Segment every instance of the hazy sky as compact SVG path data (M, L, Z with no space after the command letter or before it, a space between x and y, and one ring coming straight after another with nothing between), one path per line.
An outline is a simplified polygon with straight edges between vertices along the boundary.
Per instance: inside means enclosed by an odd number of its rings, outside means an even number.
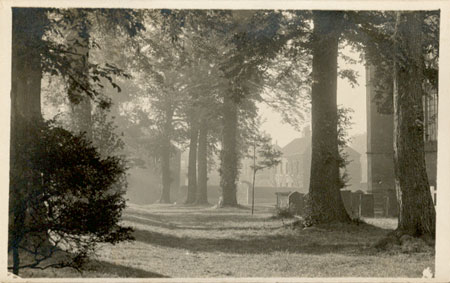
M346 64L344 60L340 59L337 63L344 68L351 68L359 73L358 84L353 89L347 79L338 79L337 99L338 103L346 107L350 107L354 110L351 121L354 123L352 127L349 131L350 136L366 132L366 120L365 73L364 64L358 63L352 65ZM262 105L260 107L260 113L266 120L262 127L264 131L268 132L272 137L274 142L276 141L282 147L295 138L301 137L301 133L295 130L294 128L287 124L282 123L280 115L269 108ZM358 55L347 48L344 52L347 55L357 59ZM309 125L308 121L305 125Z

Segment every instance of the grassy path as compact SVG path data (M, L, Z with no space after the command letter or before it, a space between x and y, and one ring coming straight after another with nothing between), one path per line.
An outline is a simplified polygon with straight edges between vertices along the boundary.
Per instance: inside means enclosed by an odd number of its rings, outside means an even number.
M87 267L83 275L87 277L341 277L421 277L423 270L428 267L434 268L434 256L431 252L408 254L397 252L379 252L370 246L390 231L395 223L388 221L373 220L374 223L382 228L370 225L346 225L301 229L291 229L287 220L272 219L270 210L266 207L259 207L253 217L248 209L216 209L209 207L191 207L167 205L156 205L144 206L130 205L123 217L124 223L135 228L135 242L122 243L115 246L106 245L101 248L95 258ZM60 276L72 277L81 275L71 270Z

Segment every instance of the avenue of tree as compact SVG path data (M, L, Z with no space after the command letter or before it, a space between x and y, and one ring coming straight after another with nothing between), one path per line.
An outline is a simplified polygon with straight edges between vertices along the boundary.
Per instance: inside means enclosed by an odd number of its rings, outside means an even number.
M34 9L14 8L13 12L11 123L10 247L14 256L13 272L17 274L20 267L19 249L27 249L27 217L44 221L49 210L42 204L33 210L26 210L28 195L46 173L31 169L24 149L31 133L37 134L32 139L41 139L40 134L32 130L36 121L42 121L41 96L43 78L55 78L63 92L51 91L55 106L69 105L71 115L55 117L57 124L89 141L104 159L119 153L137 164L141 153L146 152L161 175L161 203L171 203L171 158L177 150L189 150L187 204L208 204L207 187L208 174L216 152L220 157L221 206L238 206L236 194L241 160L253 146L254 171L276 165L279 156L267 142L262 147L268 160L257 163L255 137L259 136L257 103L265 103L281 113L286 122L299 126L310 108L312 127L312 151L310 183L306 220L310 224L352 221L345 210L340 194L343 184L340 169L343 165L339 147L339 114L336 97L338 75L354 81L354 72L341 69L337 65L340 47L350 45L364 53L366 62L376 67L380 110L395 113L394 145L396 183L400 207L398 235L409 234L413 236L435 235L435 210L430 196L424 156L422 96L426 95L425 86L437 89L439 12L277 11L176 10ZM110 219L111 226L101 232L89 231L98 236L97 240L113 242L128 239L126 228L118 228L117 224L123 204L117 194L115 219ZM124 142L117 134L115 121L123 126L124 138L134 153L124 150ZM41 231L41 237L49 239L48 231ZM68 234L83 235L80 231L69 230ZM126 91L112 95L111 89Z

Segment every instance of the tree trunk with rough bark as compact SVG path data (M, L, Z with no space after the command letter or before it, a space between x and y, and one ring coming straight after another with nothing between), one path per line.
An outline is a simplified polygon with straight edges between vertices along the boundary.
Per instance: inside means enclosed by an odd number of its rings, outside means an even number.
M237 206L237 199L236 194L237 190L238 166L239 159L238 158L237 135L238 127L238 105L231 95L229 94L224 97L223 108L223 125L222 140L221 163L220 174L221 178L220 183L222 191L221 201L220 206Z
M395 179L399 205L399 218L397 232L401 234L407 234L413 236L420 236L424 235L435 236L435 210L430 191L426 169L425 158L424 133L423 92L422 86L423 78L422 27L424 19L422 12L398 12L397 17L395 42L397 54L394 66L394 157Z
M313 56L312 69L313 82L312 89L312 148L309 196L309 208L307 217L312 224L335 222L348 222L350 219L343 204L340 193L339 156L337 127L338 129L337 100L337 68L338 46L343 20L343 12L329 11L313 11L313 17L314 23L312 52Z
M252 188L252 204L251 213L253 216L254 212L254 205L255 187L256 175L257 171L256 166L256 143L254 140L253 147L253 165Z
M208 176L207 159L208 155L207 153L208 147L208 143L207 139L208 135L208 123L204 117L200 124L199 140L198 149L198 183L196 199L196 204L208 204L207 193L207 184Z
M170 193L171 181L172 181L170 164L171 150L171 138L172 128L173 110L169 106L165 114L165 118L166 120L164 126L163 133L163 137L161 149L161 167L162 185L160 203L170 203Z
M30 127L42 120L41 111L41 84L42 72L40 50L42 46L42 37L44 32L43 23L45 19L45 11L41 9L26 9L13 8L12 50L11 115L10 150L10 169L9 230L10 244L13 254L13 272L16 276L19 272L20 258L19 245L26 237L25 230L27 215L26 195L29 187L40 180L24 161L28 158L23 157L24 152L18 150L19 143L25 143L34 137L29 136L32 131Z
M188 183L186 204L191 204L196 201L197 191L197 155L198 139L199 133L198 122L197 117L193 117L191 122L190 137L188 167Z

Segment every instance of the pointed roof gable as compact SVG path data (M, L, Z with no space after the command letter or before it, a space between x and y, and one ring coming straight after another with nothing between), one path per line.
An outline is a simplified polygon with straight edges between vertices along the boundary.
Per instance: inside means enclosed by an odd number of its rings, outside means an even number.
M310 136L308 137L296 138L284 147L282 149L283 156L287 157L300 154L304 154L311 151L311 138ZM346 146L344 150L349 156L354 156L359 158L361 154L350 146Z
M283 146L282 153L283 151L283 156L290 156L298 154L303 154L311 142L310 137L303 137L301 138L297 138L293 140L284 147Z

